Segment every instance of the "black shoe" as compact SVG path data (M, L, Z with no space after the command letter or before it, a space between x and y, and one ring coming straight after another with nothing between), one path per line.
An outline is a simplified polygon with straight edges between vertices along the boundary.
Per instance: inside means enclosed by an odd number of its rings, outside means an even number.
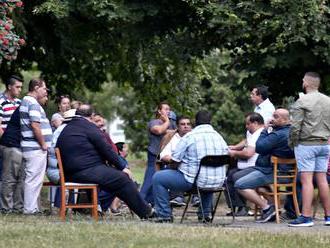
M211 217L207 216L204 217L204 220L202 216L198 216L198 221L201 223L211 223Z
M122 212L118 209L113 209L111 208L110 210L113 216L118 216L122 215Z
M152 222L157 223L173 223L173 218L172 216L170 217L157 217L153 219L152 218Z
M264 223L270 221L276 214L275 207L276 206L272 205L267 209L262 211L262 213L261 217L255 222L260 223Z
M239 207L238 210L235 215L236 216L240 217L245 216L249 216L248 213L248 208L246 207Z

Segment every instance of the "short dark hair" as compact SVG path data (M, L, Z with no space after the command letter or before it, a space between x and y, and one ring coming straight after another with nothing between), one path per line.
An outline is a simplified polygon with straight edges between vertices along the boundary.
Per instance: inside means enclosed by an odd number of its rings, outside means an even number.
M268 98L268 87L264 85L258 85L254 87L256 89L256 93L257 95L261 95L262 99L265 100Z
M29 83L29 87L28 88L29 92L35 91L34 90L37 85L38 86L40 87L45 83L43 79L31 79Z
M249 118L249 121L253 123L256 122L260 125L263 125L264 124L264 120L262 116L259 113L253 112L246 114L246 118Z
M71 99L69 95L59 95L58 97L57 95L55 102L56 104L60 104L62 100L66 98L70 100L71 102Z
M204 124L210 124L211 122L211 118L212 118L210 113L209 112L205 110L202 110L198 112L195 117L195 122L196 126Z
M22 82L23 84L23 79L20 77L16 75L12 75L6 80L5 85L7 90L8 89L10 85L14 85L16 82L17 81Z
M125 142L117 142L116 144L115 142L116 148L117 146L118 152L119 152L123 150L123 145L124 147Z
M176 123L177 125L178 126L181 120L186 119L190 120L190 118L186 116L182 116L184 115L177 117Z
M85 117L90 117L94 114L94 110L92 106L89 104L84 104L80 105L78 109L76 111L76 115L79 115Z

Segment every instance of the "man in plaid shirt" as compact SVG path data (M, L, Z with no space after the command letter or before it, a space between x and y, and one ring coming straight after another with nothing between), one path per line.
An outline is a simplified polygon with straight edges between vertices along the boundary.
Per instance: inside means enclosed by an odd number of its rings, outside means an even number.
M173 191L187 191L191 189L196 175L197 173L200 161L205 155L222 155L227 154L227 144L219 133L213 129L210 123L211 121L211 114L206 111L199 111L196 115L196 127L190 132L183 136L177 145L175 150L172 154L171 159L174 162L179 164L178 170L165 170L157 172L153 178L153 192L155 200L155 208L157 216L156 222L170 222L173 220L169 201L169 194L168 190ZM224 182L226 172L224 167L216 168L208 167L201 170L199 176L197 183L199 187L211 188ZM212 198L213 194L212 193L202 194L203 211L206 219L208 219L211 211ZM202 220L201 211L199 211L199 218Z

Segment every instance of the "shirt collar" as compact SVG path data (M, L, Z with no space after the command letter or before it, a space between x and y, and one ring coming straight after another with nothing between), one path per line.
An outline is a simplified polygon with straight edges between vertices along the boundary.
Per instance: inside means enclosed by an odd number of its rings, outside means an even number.
M261 107L267 105L271 102L270 101L268 97L267 99L263 101L263 102L256 106L258 108L263 108Z

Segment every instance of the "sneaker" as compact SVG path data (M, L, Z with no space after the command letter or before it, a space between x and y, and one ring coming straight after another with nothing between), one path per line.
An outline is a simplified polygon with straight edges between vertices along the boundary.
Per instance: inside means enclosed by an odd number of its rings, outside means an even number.
M276 206L272 205L267 209L262 211L262 213L261 217L255 222L260 223L264 223L270 221L276 214L275 207Z
M246 207L239 207L235 215L236 216L240 217L244 216L248 216L248 208Z
M204 220L202 216L198 216L198 221L201 223L211 223L211 217L210 216L206 216L205 215Z
M200 200L198 196L193 196L191 202L192 206L195 207L199 207L200 203Z
M290 222L288 226L291 227L310 227L314 225L312 217L306 217L302 215L301 214L298 218L291 222Z
M184 202L184 198L179 196L177 197L173 198L175 199L170 200L170 203L172 207L179 207L186 206L186 203Z
M152 222L157 223L173 223L173 218L172 216L170 217L157 217L153 219L152 218Z
M325 219L325 225L328 226L330 225L330 216L325 216L324 221Z
M111 208L110 210L113 216L118 216L122 215L121 211L119 209L115 209Z

